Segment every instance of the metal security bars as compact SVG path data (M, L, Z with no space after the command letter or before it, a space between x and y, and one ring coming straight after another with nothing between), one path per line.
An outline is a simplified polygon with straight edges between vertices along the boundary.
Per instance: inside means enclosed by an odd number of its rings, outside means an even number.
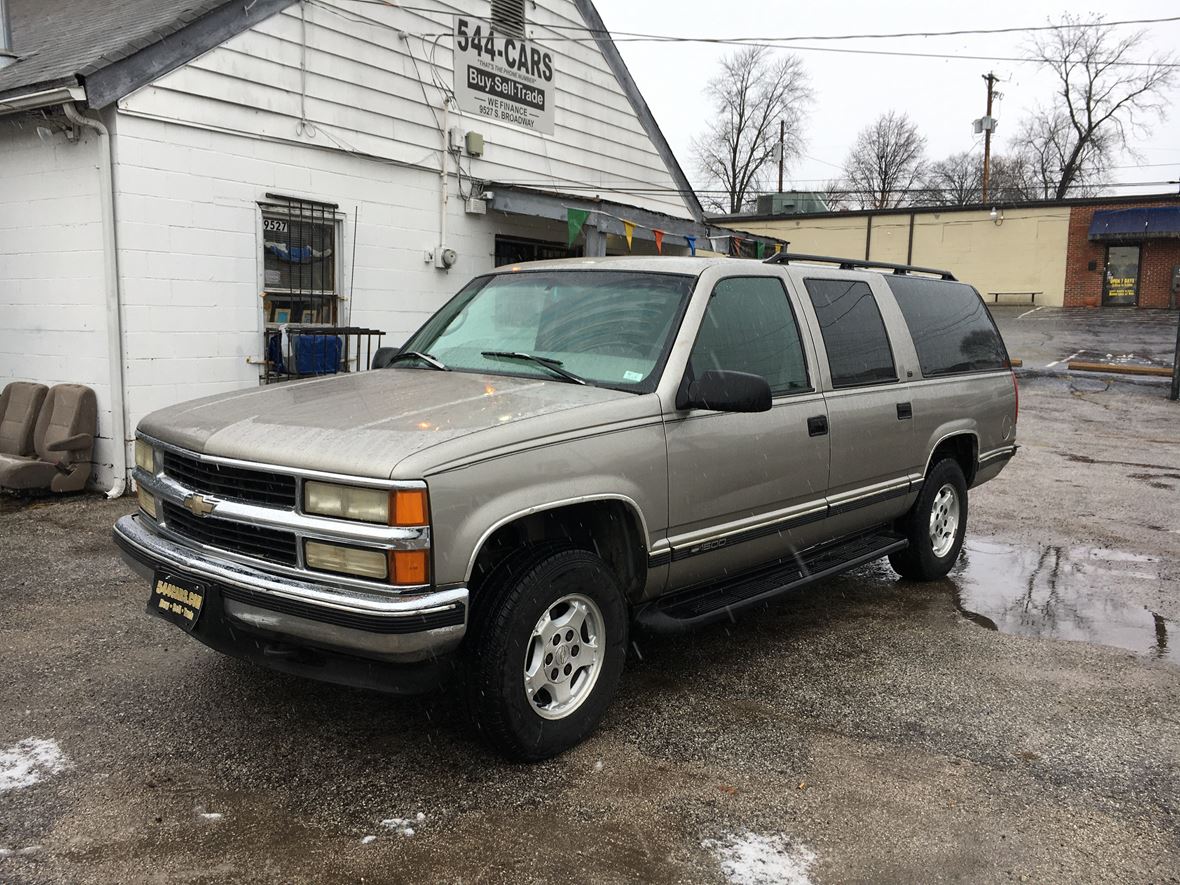
M267 193L267 202L261 204L264 342L264 383L342 372L368 369L374 348L379 347L383 331L353 326L348 322L349 305L341 290L342 269L340 243L343 231L343 216L336 205Z

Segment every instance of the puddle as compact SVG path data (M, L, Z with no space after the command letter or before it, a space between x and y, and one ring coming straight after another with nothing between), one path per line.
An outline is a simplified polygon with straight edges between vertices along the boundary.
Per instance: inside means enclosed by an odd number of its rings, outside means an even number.
M1098 547L1043 546L1028 548L990 541L969 540L950 576L956 585L956 604L965 617L986 628L1017 635L1079 641L1123 648L1180 665L1180 626L1141 606L1121 600L1119 584L1143 585L1159 580L1158 558Z

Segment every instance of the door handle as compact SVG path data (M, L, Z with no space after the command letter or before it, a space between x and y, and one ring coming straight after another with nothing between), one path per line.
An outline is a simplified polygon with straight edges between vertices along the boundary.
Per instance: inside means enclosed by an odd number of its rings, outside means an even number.
M902 420L912 419L913 415L912 404L911 402L896 403L897 419Z
M809 435L813 437L828 434L828 420L826 416L822 415L808 418L807 423Z

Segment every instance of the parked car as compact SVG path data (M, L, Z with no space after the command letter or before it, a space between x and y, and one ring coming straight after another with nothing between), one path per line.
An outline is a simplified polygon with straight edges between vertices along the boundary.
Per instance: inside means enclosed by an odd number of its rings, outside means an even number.
M799 586L886 556L900 575L921 581L943 578L959 555L968 519L968 490L996 477L1016 451L1017 389L1003 342L977 291L945 272L784 255L764 263L704 258L579 259L506 267L473 280L409 339L386 368L206 398L154 412L139 424L135 474L141 511L118 521L113 534L129 561L153 581L147 607L217 650L312 678L389 691L423 690L456 672L466 685L474 722L495 748L515 759L543 759L575 745L597 726L619 684L632 628L674 632L730 616Z

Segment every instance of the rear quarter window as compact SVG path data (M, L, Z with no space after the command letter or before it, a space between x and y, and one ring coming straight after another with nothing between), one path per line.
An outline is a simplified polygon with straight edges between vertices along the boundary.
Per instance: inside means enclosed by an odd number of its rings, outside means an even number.
M1007 352L993 320L979 295L971 286L961 283L905 276L887 276L886 280L903 314L915 346L923 376L928 377L1009 368Z

